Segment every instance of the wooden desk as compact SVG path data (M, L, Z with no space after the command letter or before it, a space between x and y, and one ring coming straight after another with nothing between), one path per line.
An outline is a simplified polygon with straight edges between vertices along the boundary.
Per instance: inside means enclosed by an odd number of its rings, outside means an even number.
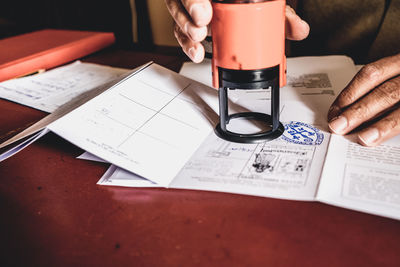
M146 189L124 188L99 186L95 184L109 166L102 164L74 159L83 151L54 135L49 134L13 157L0 164L0 265L31 266L295 266L400 266L400 222L318 203L299 202L221 193L184 190ZM110 50L88 57L85 61L132 68L151 60L177 71L182 63L182 57ZM0 104L0 137L10 131L19 129L44 117L45 113L2 100Z

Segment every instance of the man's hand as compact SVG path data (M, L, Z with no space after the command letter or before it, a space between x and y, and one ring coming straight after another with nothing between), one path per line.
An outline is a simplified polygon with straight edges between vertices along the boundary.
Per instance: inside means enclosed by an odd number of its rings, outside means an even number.
M192 61L197 63L202 61L204 57L204 47L199 43L206 38L208 31L208 26L212 18L212 8L210 0L165 0L168 9L175 21L175 27L174 32L175 36L183 50L189 57ZM286 38L293 40L301 40L307 37L309 32L309 25L299 17L291 7L286 6Z
M396 135L400 134L400 54L394 56L388 57L367 65L363 67L360 71L340 94L334 102L331 107L328 114L329 127L332 132L342 135L348 133L357 127L364 124L372 119L379 118L379 120L373 123L358 133L359 143L366 146L375 146Z

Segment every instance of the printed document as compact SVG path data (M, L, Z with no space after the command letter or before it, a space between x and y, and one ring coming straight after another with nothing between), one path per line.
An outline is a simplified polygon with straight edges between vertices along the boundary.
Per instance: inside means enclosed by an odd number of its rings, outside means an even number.
M400 135L376 147L364 147L355 143L355 136L342 136L332 135L325 163L317 196L317 200L330 204L388 217L400 219Z
M218 191L289 199L314 200L315 198L330 136L327 130L326 120L320 116L326 116L330 104L355 73L354 64L348 57L312 57L288 59L288 85L281 89L281 108L280 117L287 129L282 137L274 141L257 144L240 144L224 141L211 132L203 143L168 186L172 188L180 188ZM238 108L268 112L270 108L269 104L270 92L266 90L234 90L230 95L233 105ZM107 173L100 179L99 184L110 185L159 187L159 184L149 177L144 178L111 165ZM181 71L182 74L205 83L211 80L210 61L199 64L185 64ZM300 132L288 134L298 129L303 129L304 134L309 135L315 140L307 142ZM238 126L239 130L255 128L253 124L244 122ZM290 120L294 118L301 121L301 125ZM93 159L92 155L85 154L83 158ZM297 140L304 142L293 142Z
M38 74L10 80L0 83L0 97L9 100L40 110L51 113L61 106L75 98L81 94L117 78L128 71L125 69L117 68L95 64L87 63L77 62Z
M320 145L309 145L293 144L280 139L262 144L239 144L227 142L220 139L211 133L168 187L216 191L300 200L315 200L360 211L393 218L400 219L400 137L395 138L378 147L369 148L358 145L352 136L346 137L331 135L323 130L324 140ZM282 117L304 116L306 122L313 124L320 123L319 128L326 129L326 117L327 109L336 96L356 72L351 62L342 61L341 71L302 71L300 60L298 73L293 67L294 63L289 58L288 67L288 86L282 89L284 96L282 101L283 111L287 107L288 113L282 112ZM161 187L157 183L112 165L98 183L104 185L111 185L141 187ZM209 62L199 65L188 64L183 67L181 73L205 83L210 82ZM265 92L248 92L236 97L236 104L250 100L246 94L253 95L252 103L265 99ZM82 157L93 160L92 156L86 154ZM305 66L316 66L310 62ZM302 99L300 103L295 99ZM304 112L298 115L299 110Z

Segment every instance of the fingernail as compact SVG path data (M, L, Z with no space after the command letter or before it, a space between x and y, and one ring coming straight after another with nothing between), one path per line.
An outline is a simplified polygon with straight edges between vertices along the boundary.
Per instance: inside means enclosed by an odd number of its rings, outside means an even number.
M189 13L196 25L203 26L204 26L208 23L207 18L208 13L204 5L205 4L198 3L191 5L190 11Z
M374 128L371 128L359 134L359 138L364 144L369 145L374 143L380 136L378 129Z
M200 59L199 56L200 58L200 53L193 47L191 47L188 51L189 56L193 62L197 63L197 61L198 63Z
M188 26L187 29L188 29L188 33L191 39L196 42L200 42L201 41L206 37L207 33L207 27L201 27L199 28L191 26Z
M346 118L347 117L342 116L338 116L340 117L335 118L329 123L329 127L332 132L339 134L343 132L348 126L348 122Z

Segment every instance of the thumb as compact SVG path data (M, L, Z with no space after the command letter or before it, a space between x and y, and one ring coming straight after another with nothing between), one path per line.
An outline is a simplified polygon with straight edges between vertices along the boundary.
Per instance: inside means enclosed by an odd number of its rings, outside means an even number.
M301 40L305 39L308 35L310 30L308 23L303 20L298 16L294 10L294 9L287 5L286 8L285 13L286 19L285 23L286 29L286 38L290 40Z

